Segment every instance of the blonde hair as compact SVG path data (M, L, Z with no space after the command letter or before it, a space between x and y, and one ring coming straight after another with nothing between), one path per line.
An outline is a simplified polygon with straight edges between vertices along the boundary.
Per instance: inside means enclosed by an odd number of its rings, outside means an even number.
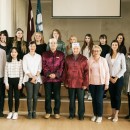
M40 34L41 36L41 38L40 43L43 44L44 44L44 37L42 33L40 32L35 32L32 37L32 41L36 41L35 36L36 34Z
M92 51L97 48L102 52L102 48L98 45L93 45L92 50Z
M69 39L70 42L71 38L74 38L76 43L77 41L77 37L73 35L71 35Z
M24 37L22 35L21 42L21 49L23 53L26 53L27 52L27 48L26 43L24 40ZM17 47L17 41L18 43L17 39L17 36L16 35L18 31L21 31L23 35L23 33L24 33L22 29L21 28L17 28L17 30L16 30L14 39L13 43L13 47Z

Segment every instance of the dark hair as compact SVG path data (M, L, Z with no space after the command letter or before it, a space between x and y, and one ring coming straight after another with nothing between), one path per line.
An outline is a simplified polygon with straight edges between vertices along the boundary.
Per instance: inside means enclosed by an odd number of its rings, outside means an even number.
M88 44L85 40L85 39L87 35L90 39L90 43L88 47L90 50L90 54L92 52L92 48L94 44L93 42L92 35L90 34L86 34L84 38L84 43L81 50L83 55L83 50L85 49Z
M8 34L7 30L4 30L0 32L0 37L2 34L6 36L6 44L8 41Z
M99 41L101 39L106 39L106 45L107 43L107 36L105 34L101 34L99 37ZM101 45L101 43L98 44Z
M14 48L17 52L18 53L17 58L18 62L20 60L18 50L16 47L12 47L10 50L9 56L7 60L8 62L12 62L12 58L11 53Z
M117 40L118 36L122 36L123 37L122 44L121 42L120 46L124 46L125 42L125 38L123 33L119 33L116 37L116 41Z
M36 41L30 41L29 44L29 46L35 44L36 46Z
M113 55L112 44L113 43L115 42L118 43L118 47L117 52L119 52L119 44L117 40L113 40L111 43L110 54L111 57Z
M59 30L57 29L55 29L52 31L51 38L55 38L53 36L53 32L56 31L59 35L58 40L61 40L61 34Z

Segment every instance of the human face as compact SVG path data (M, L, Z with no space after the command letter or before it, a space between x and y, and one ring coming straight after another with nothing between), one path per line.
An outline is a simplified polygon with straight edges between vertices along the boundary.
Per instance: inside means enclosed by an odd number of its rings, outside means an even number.
M36 51L36 45L34 44L30 44L29 47L30 52L33 53Z
M2 33L0 38L1 42L6 42L6 36L3 34Z
M117 38L117 40L119 43L120 46L123 40L123 36L121 35L120 34Z
M117 42L113 42L111 46L111 47L113 51L117 51L118 47L118 43Z
M90 37L86 36L85 39L86 43L90 43Z
M57 42L53 41L50 43L49 42L50 49L52 52L56 51L58 45Z
M35 37L36 42L40 42L42 38L41 34L37 33L36 32Z
M71 44L77 42L76 38L75 37L71 37L70 40L70 42Z
M101 53L101 50L98 48L94 48L92 51L93 57L99 57Z
M13 49L11 52L12 59L16 59L18 55L18 51L17 53L16 49Z
M104 38L100 38L99 40L101 44L101 45L105 45L106 43L106 39Z
M71 49L73 50L72 51L74 55L78 55L79 54L81 49L79 48L81 47L75 47Z
M17 31L16 35L17 39L21 39L23 36L23 32L21 31Z
M53 31L53 38L57 39L58 41L59 35L57 31Z

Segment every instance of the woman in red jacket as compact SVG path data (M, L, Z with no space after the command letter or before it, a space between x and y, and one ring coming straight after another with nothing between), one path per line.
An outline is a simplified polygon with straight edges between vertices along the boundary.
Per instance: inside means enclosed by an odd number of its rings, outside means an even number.
M69 118L72 119L75 117L75 104L76 96L77 94L78 102L78 114L79 120L83 120L84 118L85 107L84 102L84 91L88 86L88 67L87 58L81 54L80 53L81 48L80 47L79 43L72 43L72 52L74 53L66 57L65 65L64 78L65 85L68 89L70 103L69 104Z

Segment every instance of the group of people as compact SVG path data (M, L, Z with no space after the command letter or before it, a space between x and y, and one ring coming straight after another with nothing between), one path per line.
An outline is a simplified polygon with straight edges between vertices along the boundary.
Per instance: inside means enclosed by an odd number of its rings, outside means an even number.
M118 114L120 109L121 103L121 97L122 89L124 85L124 73L127 78L125 82L127 89L128 94L129 114L126 118L129 119L130 117L130 54L126 55L127 52L124 44L125 40L124 36L121 32L117 35L116 39L111 42L111 47L107 43L107 36L104 34L100 35L99 40L99 45L94 45L93 39L91 34L86 34L84 40L82 48L76 37L72 35L69 40L70 43L66 46L64 42L61 39L61 34L58 29L54 29L49 40L48 44L44 43L44 39L42 33L36 32L33 37L33 40L28 43L24 41L23 35L23 31L20 27L16 30L16 34L11 45L8 45L8 38L7 32L1 30L0 37L0 101L0 117L4 116L3 113L4 102L5 92L5 87L8 92L8 100L9 112L6 119L18 119L18 114L20 91L25 86L27 94L28 119L36 118L36 112L38 95L40 87L42 83L44 84L45 96L45 111L46 113L44 117L47 119L51 117L52 111L51 102L52 96L52 92L55 100L53 111L55 119L60 119L60 108L61 102L60 97L61 83L64 83L64 86L68 89L69 101L69 119L75 118L76 110L76 106L75 101L78 100L78 120L84 120L85 106L84 101L85 91L88 91L89 96L93 97L92 98L93 114L91 120L98 123L102 123L103 109L103 99L106 95L107 90L109 90L112 110L112 115L107 119L111 119L114 123L118 121ZM13 95L15 99L15 110L13 113Z

